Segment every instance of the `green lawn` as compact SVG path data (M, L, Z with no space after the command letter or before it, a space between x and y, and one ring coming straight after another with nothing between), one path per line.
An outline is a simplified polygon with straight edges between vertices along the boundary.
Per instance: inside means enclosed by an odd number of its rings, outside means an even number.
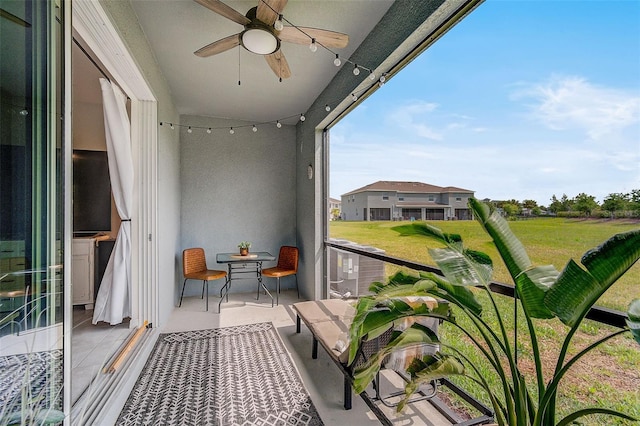
M616 409L640 418L640 347L626 334L595 351L574 366L563 382L559 404L559 411L575 410L587 406L603 406ZM513 231L525 246L534 264L551 264L561 270L571 257L578 261L586 251L597 246L615 234L640 227L639 223L615 221L575 220L552 218L513 221L509 223ZM430 265L434 265L426 249L438 245L432 241L420 236L401 237L391 228L403 222L347 222L335 221L330 223L330 237L344 239L385 250L387 255L403 258ZM432 221L431 224L445 231L460 234L467 247L482 251L490 255L494 262L494 279L499 282L512 283L510 278L490 239L476 221ZM600 305L624 311L632 299L640 298L640 263L635 265L601 298ZM554 368L555 356L565 332L565 327L557 321L537 321L536 325L539 339L547 358L544 362L545 372ZM485 360L475 352L465 337L447 325L441 328L441 338L465 352L485 373L494 385L499 386L497 379L490 377L489 369L484 369ZM587 320L575 339L574 353L604 333L606 327ZM520 339L518 346L522 370L527 371L532 367L527 356L530 352L530 342ZM583 425L624 424L637 424L626 422L618 422L610 417L593 417L581 419ZM505 313L513 311L513 299L498 295L498 303L504 317L513 317ZM481 390L473 389L472 383L460 383L482 399ZM518 328L525 335L524 321L520 321ZM391 273L397 267L387 264L387 273ZM513 323L508 326L513 332Z

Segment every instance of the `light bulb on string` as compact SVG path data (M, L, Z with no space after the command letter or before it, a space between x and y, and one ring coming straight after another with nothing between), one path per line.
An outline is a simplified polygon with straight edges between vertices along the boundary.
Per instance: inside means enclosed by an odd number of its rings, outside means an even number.
M210 128L208 128L207 131L208 134L211 134L212 133L212 129Z
M168 123L170 124L170 129L174 130L173 129L175 128L173 124L172 123Z
M325 104L325 109L328 113L331 109L331 108L328 104L326 106Z
M284 27L283 22L283 16L281 13L278 18L274 23L274 29L278 31L282 31Z
M360 70L357 64L354 64L353 74L356 76L358 76L360 74Z
M229 133L233 135L235 132L236 131L232 128L234 127L231 127Z
M189 126L187 131L188 133L192 133L192 129L191 126Z
M311 52L316 52L317 50L316 38L312 38L311 44L309 46L309 50L310 48Z
M276 123L276 127L279 128L283 127L282 126L282 125L279 121L279 119Z
M339 66L341 65L341 61L339 56L338 54L334 55L336 56L333 62L335 66Z
M380 78L379 81L384 84L386 80L386 75L383 73Z
M254 133L258 131L258 127L257 129L256 125L253 125L252 130Z
M304 122L306 119L306 118L303 113L302 115L301 113L300 117L300 121Z
M369 78L372 82L373 81L376 79L376 76L374 72L372 71L370 71Z
M352 93L352 101L354 101L354 102L358 100L358 96L354 93Z

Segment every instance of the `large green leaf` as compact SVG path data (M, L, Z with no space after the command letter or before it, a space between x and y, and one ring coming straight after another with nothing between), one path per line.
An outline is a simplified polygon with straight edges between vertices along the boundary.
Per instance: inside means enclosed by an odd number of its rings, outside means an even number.
M353 384L354 391L359 394L366 389L382 366L385 358L393 352L398 352L409 349L415 349L429 343L428 349L432 350L432 344L440 342L435 333L430 329L415 323L414 325L400 332L394 333L394 336L386 346L376 353L363 364L358 366L354 371L353 375L354 379Z
M405 395L396 408L398 412L402 411L411 397L419 388L422 385L441 378L465 374L465 367L458 359L450 355L438 353L434 356L428 356L421 359L415 359L408 370L411 375L411 380L405 387Z
M400 298L391 298L382 295L361 298L356 306L356 312L350 329L349 366L354 362L360 342L364 339L371 340L376 338L394 326L397 320L413 316L434 316L443 318L447 316L449 308L446 304L442 305L438 304L432 309L429 305L434 303L431 297L428 304L418 299L404 300Z
M628 319L626 322L635 340L640 344L640 299L636 299L631 302L628 311Z
M492 273L492 261L487 255L481 256L479 252L467 250L458 250L450 248L438 248L428 250L431 256L447 279L451 284L465 286L487 286L490 281Z
M531 318L541 318L546 319L553 318L554 314L548 309L544 303L544 298L547 291L555 282L559 273L552 265L534 267L525 271L517 277L516 284L518 296L521 300L524 309L527 315Z
M483 308L482 306L475 297L474 293L467 287L453 285L444 278L435 274L427 272L421 272L420 276L436 284L437 288L429 291L429 294L456 304L469 310L476 315L480 315Z
M423 222L414 222L409 224L392 227L391 229L399 233L403 236L418 235L426 236L437 240L446 245L455 245L461 243L462 239L459 234L445 233L436 227Z
M581 262L598 281L608 288L612 284L624 274L640 257L640 229L621 233L615 235L596 248L588 251L582 257Z
M496 247L515 282L515 278L521 273L531 267L531 262L522 243L517 239L510 229L505 219L495 210L487 205L472 198L469 201L469 205L472 209L478 221L492 238Z
M580 321L608 288L634 264L640 256L640 229L615 235L597 248L589 251L583 256L582 261L587 270L583 269L572 259L561 273L556 282L547 293L544 300L546 306L560 318L563 323L569 326L573 326Z

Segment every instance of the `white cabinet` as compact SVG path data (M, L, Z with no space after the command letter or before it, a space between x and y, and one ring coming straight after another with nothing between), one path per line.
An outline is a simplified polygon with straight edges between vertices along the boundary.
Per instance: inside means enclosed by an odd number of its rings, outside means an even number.
M93 309L94 297L94 268L95 238L74 238L72 246L72 295L73 305L85 305L85 309Z

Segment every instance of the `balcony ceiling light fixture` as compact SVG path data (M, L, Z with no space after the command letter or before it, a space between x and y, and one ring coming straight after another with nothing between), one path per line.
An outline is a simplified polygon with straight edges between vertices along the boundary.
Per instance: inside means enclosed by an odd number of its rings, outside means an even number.
M272 27L266 25L259 21L255 20L246 26L246 29L241 34L241 40L243 47L252 52L257 54L266 55L276 52L280 47L280 41L276 36Z

